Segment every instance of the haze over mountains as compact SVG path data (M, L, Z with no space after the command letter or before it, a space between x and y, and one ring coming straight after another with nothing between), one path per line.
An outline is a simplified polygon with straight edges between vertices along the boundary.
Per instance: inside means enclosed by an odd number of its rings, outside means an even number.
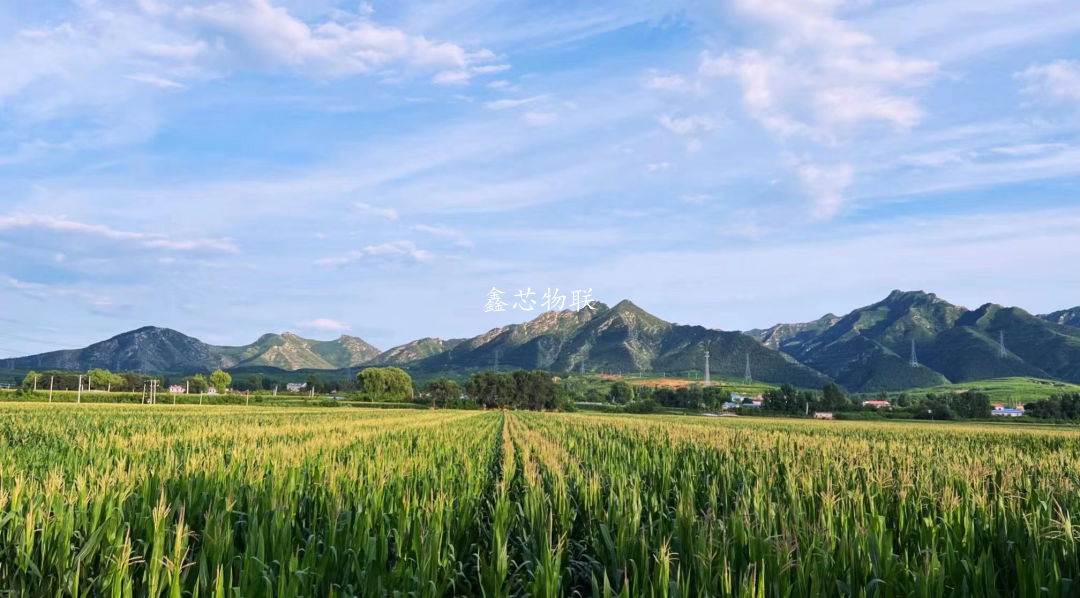
M882 301L841 316L828 314L810 323L780 324L767 329L733 332L669 323L625 300L611 307L597 303L594 310L545 312L530 321L493 329L470 339L420 339L382 352L359 338L344 335L333 341L309 340L290 333L264 335L250 345L235 347L212 346L173 330L145 327L84 348L14 359L17 368L84 370L99 367L120 371L167 372L182 373L255 367L288 370L341 370L373 365L397 365L425 375L482 369L495 366L559 371L675 373L702 369L706 347L710 352L711 372L718 376L743 376L749 356L754 380L816 388L833 379L853 392L891 391L1008 376L1051 378L1080 383L1080 307L1037 317L1020 309L988 304L974 310L951 304L930 293L895 291ZM919 365L910 366L912 345ZM1002 357L999 342L1004 334L1006 351Z

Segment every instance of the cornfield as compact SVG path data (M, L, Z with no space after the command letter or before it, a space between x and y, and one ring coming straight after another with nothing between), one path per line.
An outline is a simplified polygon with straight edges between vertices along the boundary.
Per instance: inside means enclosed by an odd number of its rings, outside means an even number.
M1080 518L1080 433L1022 427L747 420L497 412L13 404L0 407L0 595L25 597L452 596L1031 596L1066 597L1078 594Z

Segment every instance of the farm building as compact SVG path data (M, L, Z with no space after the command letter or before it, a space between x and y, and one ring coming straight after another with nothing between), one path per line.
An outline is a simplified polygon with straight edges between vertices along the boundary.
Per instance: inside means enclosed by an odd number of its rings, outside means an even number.
M299 392L304 391L307 387L307 383L286 383L286 390L289 392Z
M1002 405L994 405L994 408L991 413L995 416L1012 417L1019 417L1023 416L1025 412L1023 406L1019 406L1012 408L1008 408Z
M834 415L830 412L815 412L813 416L814 419L825 419L830 420L834 419Z
M182 385L170 385L169 390L170 394L182 394L186 393L186 387Z
M892 404L888 401L880 400L867 400L862 403L863 406L870 406L878 408L891 408Z

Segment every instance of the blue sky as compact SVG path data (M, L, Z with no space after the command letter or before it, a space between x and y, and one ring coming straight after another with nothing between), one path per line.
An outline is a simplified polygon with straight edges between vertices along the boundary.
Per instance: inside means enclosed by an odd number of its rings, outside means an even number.
M0 4L0 347L0 357L81 346L142 325L167 326L216 344L245 344L264 332L290 330L316 339L355 334L384 349L422 336L462 337L535 316L537 312L484 313L485 295L493 286L505 292L590 289L605 303L628 298L666 320L734 330L805 320L875 302L895 288L928 290L970 308L991 300L1040 313L1080 305L1080 35L1080 14L1070 0L787 0L343 2L332 0L50 0Z

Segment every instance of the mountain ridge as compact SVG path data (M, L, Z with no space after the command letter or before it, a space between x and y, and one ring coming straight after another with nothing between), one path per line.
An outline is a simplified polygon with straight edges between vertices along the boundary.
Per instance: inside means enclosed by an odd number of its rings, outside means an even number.
M1010 376L1038 377L1080 383L1080 328L1068 325L1078 308L1035 317L1019 308L987 303L973 310L950 303L930 292L894 290L883 300L840 316L830 313L814 321L739 332L672 323L655 316L627 299L610 306L597 302L587 309L540 312L530 320L490 329L471 338L443 339L428 336L382 351L357 337L342 335L331 341L306 339L291 332L265 334L246 346L213 346L171 329L144 326L81 349L58 351L10 360L21 369L58 369L83 370L98 367L120 370L186 373L216 369L278 369L288 371L333 371L392 364L421 375L501 367L611 373L701 373L707 349L714 376L742 377L749 359L754 380L817 388L832 379L853 392L895 391ZM1003 354L999 343L1004 337L1006 349ZM910 364L913 350L918 365Z

